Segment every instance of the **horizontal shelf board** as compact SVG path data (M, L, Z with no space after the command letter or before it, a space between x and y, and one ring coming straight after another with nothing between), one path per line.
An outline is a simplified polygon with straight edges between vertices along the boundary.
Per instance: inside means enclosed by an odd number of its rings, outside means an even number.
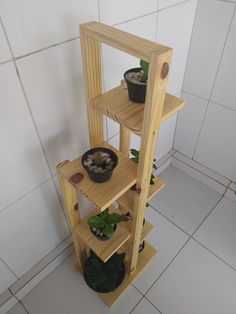
M161 54L171 50L171 48L132 34L126 32L104 24L97 22L90 22L80 26L81 31L86 35L95 39L110 46L135 56L146 61L150 61L150 56L151 52L155 52L157 54Z
M91 100L91 105L97 110L101 112L115 121L126 127L130 130L140 136L142 130L143 122L144 108L144 104L135 103L129 100L127 91L123 86L119 86ZM180 110L184 105L184 101L178 98L167 93L166 96L161 120L162 122L172 115Z
M77 236L105 262L131 237L130 226L128 222L123 222L117 225L117 228L110 240L102 241L98 239L93 235L87 222L90 217L99 213L100 212L96 209L90 213L82 219L82 220L74 229ZM122 213L114 207L110 207L110 212L115 212Z
M110 180L104 183L96 183L91 180L90 179L86 171L83 167L81 163L81 157L67 163L60 169L60 173L67 178L68 181L79 191L95 204L95 206L102 210L106 208L110 205L133 185L136 183L137 169L137 165L122 153L118 151L112 146L104 142L96 146L100 146L108 148L114 151L118 156L118 166L114 169L112 177ZM71 183L70 178L77 173L82 173L84 176L82 180L77 184Z
M120 205L128 210L132 210L133 208L135 194L136 192L130 189L122 195L117 201ZM159 177L155 177L154 180L155 183L153 185L149 185L149 191L147 200L149 200L165 186L165 182Z
M148 263L154 256L157 252L155 248L151 246L148 242L147 243L146 241L144 250L140 253L139 254L136 270L130 275L126 274L125 278L120 287L119 287L113 292L109 293L99 294L100 296L106 304L110 307L115 303L128 287L141 272Z

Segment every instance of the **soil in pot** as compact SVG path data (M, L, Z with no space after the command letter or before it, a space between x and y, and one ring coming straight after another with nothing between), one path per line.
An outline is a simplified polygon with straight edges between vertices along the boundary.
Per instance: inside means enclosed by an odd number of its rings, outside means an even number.
M116 154L111 150L106 148L101 147L97 147L89 150L83 155L81 161L83 166L86 170L91 180L97 183L102 183L107 181L111 178L113 170L117 166L118 162L118 158Z
M99 293L108 293L113 291L120 286L123 281L125 277L125 266L124 261L125 257L125 253L121 254L116 253L105 263L93 252L91 252L90 256L87 260L84 267L84 277L85 281L90 288L95 291Z
M148 81L142 81L142 78L144 74L144 71L140 68L132 68L124 73L124 78L127 84L128 90L128 95L130 100L137 103L145 103L146 94L147 82Z

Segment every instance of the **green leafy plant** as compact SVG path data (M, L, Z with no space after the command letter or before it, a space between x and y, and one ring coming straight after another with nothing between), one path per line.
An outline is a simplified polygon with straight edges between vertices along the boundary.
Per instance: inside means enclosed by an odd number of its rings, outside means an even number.
M115 253L105 264L92 250L90 256L85 265L84 276L86 282L90 288L98 292L109 292L113 291L117 288L124 278L125 272L124 260L125 258L125 253L119 254Z
M87 222L90 227L93 228L94 228L100 231L106 236L109 238L113 235L114 231L114 224L117 224L121 222L122 218L122 217L120 214L116 213L109 213L109 208L106 208L102 213L90 217Z
M131 157L131 160L135 162L136 163L140 162L139 161L140 152L139 151L135 149L131 149L130 152L133 157ZM154 178L155 178L153 174L151 174L150 181L150 185L152 185L156 182L154 182ZM153 159L153 168L156 170L157 170L157 166L154 163L155 161L156 163L156 159Z
M142 71L144 72L141 80L142 82L146 82L148 78L149 64L149 63L143 60L140 60L140 66Z

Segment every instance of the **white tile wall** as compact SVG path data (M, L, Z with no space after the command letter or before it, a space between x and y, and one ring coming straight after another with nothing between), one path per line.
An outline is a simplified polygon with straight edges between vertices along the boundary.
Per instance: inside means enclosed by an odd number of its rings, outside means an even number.
M0 162L1 166L0 191L2 191L0 199L0 210L7 206L49 178L50 174L32 121L20 86L13 63L7 63L0 66L0 101L1 105L0 124L0 145L1 149Z
M27 271L43 257L46 255L68 236L69 232L65 220L52 180L50 180L1 213L0 214L0 256L19 277L23 275Z
M73 159L83 152L88 148L88 133L86 109L84 94L81 57L79 40L73 41L18 60L17 64L27 95L32 112L50 164L51 171L55 174L55 168L58 163L66 159Z
M0 284L0 294L1 294L11 285L17 280L16 276L8 269L4 263L0 260L0 279L1 277Z
M2 63L3 62L11 59L11 56L9 48L7 44L6 38L1 25L0 23L0 48L1 46L0 51L0 63Z
M226 44L218 74L217 75L215 84L212 96L212 100L213 100L223 105L232 109L236 110L235 94L236 80L236 73L234 65L235 65L236 45L236 15L234 15L234 18Z
M213 103L210 103L202 129L194 158L195 159L208 167L234 181L236 180L236 169L235 165L236 155L235 127L236 123L236 112Z
M184 83L184 90L203 97L209 98L222 52L232 17L234 8L234 4L221 1L209 0L199 0L199 4L196 16L196 22L193 31L193 35L190 50L189 58Z
M92 20L98 20L98 0L87 0L85 6L83 0L53 0L49 1L45 0L38 1L24 0L20 2L17 0L1 0L0 7L1 16L4 24L13 50L14 56L19 56L68 39L78 36L79 32L78 27L79 24Z
M184 1L182 0L159 0L159 6L158 8L159 10L162 9L178 4Z
M192 157L194 152L198 137L200 128L202 124L208 101L192 95L182 92L181 96L185 101L185 105L183 109L178 113L178 119L175 136L174 147L177 150L190 157Z
M128 0L130 1L122 0L118 1L114 0L100 0L100 21L107 24L113 24L120 23L124 21L150 13L157 11L158 5L158 0L150 0L145 2L141 0Z
M159 12L158 11L157 31L157 41L173 48L173 58L171 68L170 76L170 80L168 86L168 92L175 94L181 91L183 82L189 47L191 37L194 18L196 9L197 2L196 0L192 0L181 4Z

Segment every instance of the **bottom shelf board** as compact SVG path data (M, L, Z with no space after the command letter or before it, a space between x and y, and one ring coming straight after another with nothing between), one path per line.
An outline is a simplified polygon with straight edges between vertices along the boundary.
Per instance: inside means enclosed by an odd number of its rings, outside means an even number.
M126 274L125 278L121 285L113 292L109 293L100 293L99 295L108 306L111 307L119 298L133 281L142 271L144 268L156 253L158 251L147 242L145 242L145 248L140 254L139 252L138 262L136 268L136 270L130 275Z

